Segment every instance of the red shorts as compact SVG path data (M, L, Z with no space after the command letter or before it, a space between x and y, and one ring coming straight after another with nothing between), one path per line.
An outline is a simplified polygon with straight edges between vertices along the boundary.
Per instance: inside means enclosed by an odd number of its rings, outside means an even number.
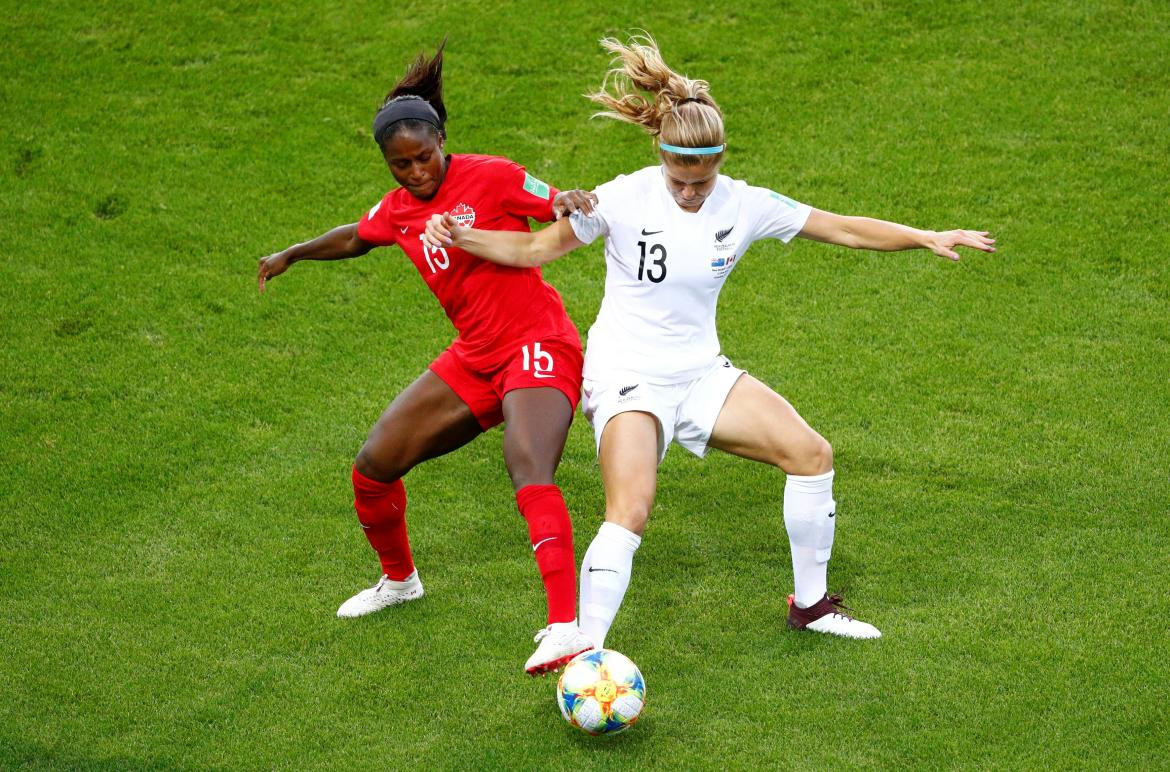
M580 396L582 377L583 356L579 341L558 337L553 337L538 341L515 345L515 354L499 369L489 372L474 371L449 347L428 367L467 404L483 429L487 430L503 422L502 403L505 394L514 389L551 387L560 391L568 398L572 411L576 409Z

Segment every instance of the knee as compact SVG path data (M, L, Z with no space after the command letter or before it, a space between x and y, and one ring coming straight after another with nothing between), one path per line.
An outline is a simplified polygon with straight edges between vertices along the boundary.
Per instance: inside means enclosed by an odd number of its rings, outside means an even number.
M649 502L627 502L629 503L607 505L605 516L606 522L612 522L639 536L643 534L650 514L651 506Z
M781 455L776 464L786 473L800 475L816 475L826 473L833 469L833 450L831 444L817 433L812 431L811 436L801 443L789 453Z
M515 492L529 485L546 485L553 484L555 468L549 459L543 459L529 450L510 450L505 460Z
M823 474L833 469L834 460L832 447L830 443L818 434L814 443L814 446L810 455L810 464L815 465L816 471L812 474Z
M390 454L375 452L367 441L358 453L353 464L358 472L372 480L389 483L399 479L405 475L409 468L405 468L401 462Z

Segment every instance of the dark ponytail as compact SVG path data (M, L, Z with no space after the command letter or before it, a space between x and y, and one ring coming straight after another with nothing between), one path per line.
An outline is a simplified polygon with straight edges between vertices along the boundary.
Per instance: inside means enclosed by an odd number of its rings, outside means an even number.
M381 146L401 129L428 129L444 138L447 115L442 96L442 73L443 53L447 40L446 36L430 60L423 53L419 54L403 76L387 94L378 115L385 118L386 109L396 102L411 101L420 99L430 105L437 117L437 122L415 117L409 117L384 124L381 133L375 128L375 139ZM376 117L375 126L379 123Z

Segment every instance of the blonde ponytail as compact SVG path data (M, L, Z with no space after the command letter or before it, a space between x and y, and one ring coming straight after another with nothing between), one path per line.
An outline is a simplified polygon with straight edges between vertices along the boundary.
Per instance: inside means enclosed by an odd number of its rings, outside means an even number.
M721 111L711 96L709 84L703 80L693 80L674 72L664 61L654 39L647 34L633 36L626 45L611 36L600 40L601 46L614 55L612 68L608 71L600 89L586 97L606 108L594 117L606 117L638 125L662 144L683 148L704 148L709 150L725 145L725 135ZM722 151L702 155L682 154L661 150L663 156L685 165L694 165L713 155L720 156Z

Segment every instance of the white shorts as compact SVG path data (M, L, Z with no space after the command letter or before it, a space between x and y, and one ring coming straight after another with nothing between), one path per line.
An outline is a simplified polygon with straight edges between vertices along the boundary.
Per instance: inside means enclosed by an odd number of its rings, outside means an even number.
M729 392L744 371L733 366L726 357L719 355L705 371L693 380L675 384L653 384L638 380L636 375L628 376L626 380L602 381L584 380L581 408L594 429L595 446L599 453L602 434L609 420L621 413L635 411L650 413L658 420L658 459L660 464L672 440L700 458L706 455L709 438Z

